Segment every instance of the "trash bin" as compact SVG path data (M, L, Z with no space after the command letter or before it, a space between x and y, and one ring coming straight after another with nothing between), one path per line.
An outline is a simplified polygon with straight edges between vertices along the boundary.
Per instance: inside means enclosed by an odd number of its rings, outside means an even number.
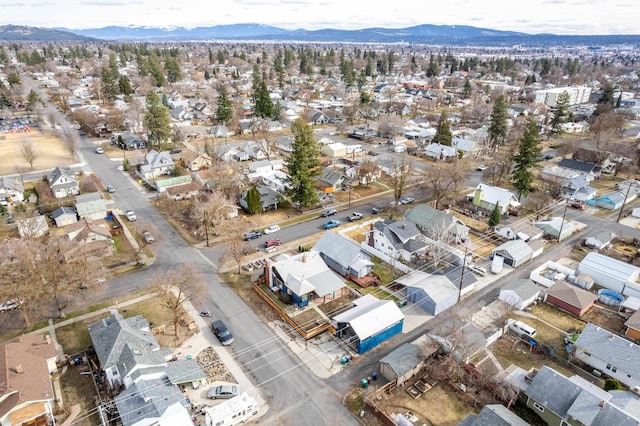
M371 373L371 377L373 381L376 381L377 379L377 371L376 373L375 371Z
M346 357L342 357L341 360L341 364L344 365L348 362L347 361Z
M368 381L366 378L363 378L361 381L361 386L363 389L368 387L369 382Z

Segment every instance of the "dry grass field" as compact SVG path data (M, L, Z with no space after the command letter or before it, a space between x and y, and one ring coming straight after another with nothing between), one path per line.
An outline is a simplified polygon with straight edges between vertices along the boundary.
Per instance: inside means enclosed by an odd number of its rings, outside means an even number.
M29 163L25 161L20 151L20 147L23 141L32 143L37 153L37 157L34 163L34 170L46 170L51 169L57 166L67 166L72 163L71 159L62 142L54 135L42 134L36 130L26 133L0 133L0 176L14 174L31 170Z

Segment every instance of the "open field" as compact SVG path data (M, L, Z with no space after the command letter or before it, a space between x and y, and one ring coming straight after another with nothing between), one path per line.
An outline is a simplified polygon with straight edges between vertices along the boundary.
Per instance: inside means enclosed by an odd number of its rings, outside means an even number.
M34 170L43 170L55 168L57 166L67 166L72 164L71 158L65 148L63 142L53 135L45 135L35 130L28 133L12 133L0 134L0 175L9 175L31 170L29 163L25 161L20 151L20 147L23 142L30 142L34 146L37 156L34 162Z

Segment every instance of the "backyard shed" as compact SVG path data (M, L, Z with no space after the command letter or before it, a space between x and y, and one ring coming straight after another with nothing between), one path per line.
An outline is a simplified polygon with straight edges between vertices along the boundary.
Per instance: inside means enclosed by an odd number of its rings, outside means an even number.
M61 227L75 223L78 221L77 216L75 209L68 207L63 206L58 208L52 212L52 217L55 222L57 227Z
M636 283L640 274L640 268L635 266L604 255L592 252L587 254L580 263L577 270L577 274L583 274L591 277L597 285L624 294L623 292L627 283Z
M351 309L333 318L337 325L337 336L355 344L357 352L361 354L373 348L394 336L402 331L404 316L394 301L390 300L380 300L369 294L354 301Z
M529 279L519 279L508 282L500 291L499 299L519 310L523 310L532 304L537 298L540 295L541 287Z
M535 226L543 230L545 235L557 240L559 239L560 241L571 235L574 231L574 227L573 223L563 219L562 217L554 217L549 219L536 222Z
M533 251L529 245L523 240L511 240L495 248L492 252L494 256L500 256L504 258L504 263L514 268L518 267L532 258Z
M438 350L439 345L431 340L428 336L423 335L413 341L404 344L397 348L380 360L380 364L379 368L381 375L391 382L401 384L409 380L423 368L426 360Z
M460 291L457 286L452 283L446 275L434 275L415 270L401 278L396 280L396 283L406 286L407 301L418 305L428 313L435 316L456 304L458 300Z
M339 157L343 157L347 155L347 150L345 145L339 142L329 144L321 147L321 153L329 157L334 158Z
M601 231L603 232L598 232L587 237L585 241L585 246L599 250L604 248L608 246L613 240L617 236L613 232L605 231Z
M598 297L597 295L585 290L562 281L558 281L554 285L547 289L545 301L554 306L577 317L584 315L594 304Z

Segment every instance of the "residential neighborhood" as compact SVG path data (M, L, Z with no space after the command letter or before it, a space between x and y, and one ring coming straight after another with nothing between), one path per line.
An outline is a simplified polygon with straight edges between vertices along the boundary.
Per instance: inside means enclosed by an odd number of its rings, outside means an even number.
M640 367L636 358L640 335L640 227L638 50L607 46L538 48L317 43L51 43L32 40L19 45L0 41L0 388L0 425L232 425L241 423L290 424L602 425L640 425Z

